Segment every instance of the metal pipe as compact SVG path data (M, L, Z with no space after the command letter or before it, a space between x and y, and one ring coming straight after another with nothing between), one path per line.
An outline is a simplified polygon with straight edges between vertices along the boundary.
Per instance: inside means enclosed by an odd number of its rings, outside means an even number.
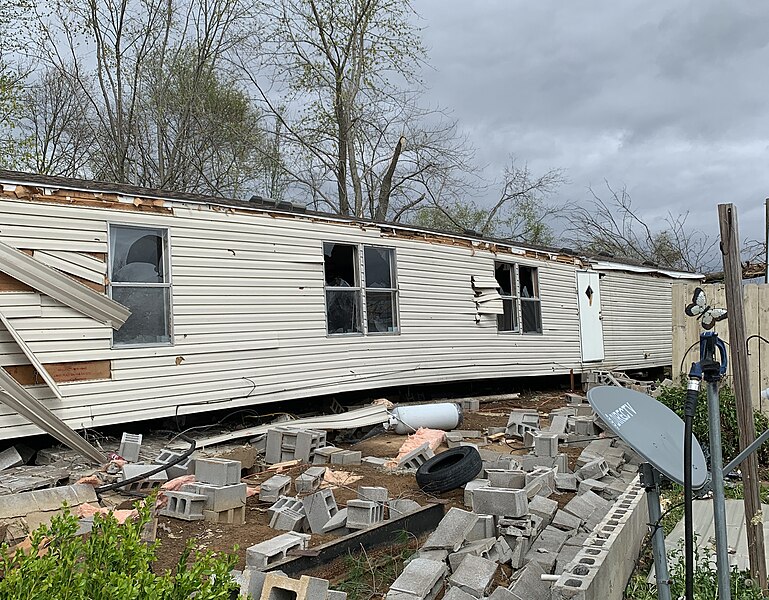
M749 455L755 451L769 439L769 430L766 430L753 442L735 457L723 470L723 477L727 476L739 466L745 459Z
M721 443L720 410L718 386L717 381L709 381L707 388L711 466L713 501L713 508L717 558L718 596L719 600L731 600L730 581L730 573L726 524L725 498L724 493L722 448Z
M659 474L650 463L643 463L640 465L641 479L647 495L649 516L652 538L652 547L655 570L655 576L657 587L658 600L671 600L670 581L664 539L664 532L660 522L662 518L659 493Z

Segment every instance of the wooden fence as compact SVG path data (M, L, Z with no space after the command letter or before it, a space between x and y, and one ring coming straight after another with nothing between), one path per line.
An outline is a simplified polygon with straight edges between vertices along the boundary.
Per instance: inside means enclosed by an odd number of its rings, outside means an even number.
M699 348L697 344L702 327L699 320L685 314L684 309L691 301L697 283L678 283L673 285L672 345L673 375L676 380L681 372L688 373L691 363L699 360ZM748 284L743 286L746 329L747 336L760 335L769 340L769 284ZM769 414L769 401L761 400L760 391L769 387L769 344L755 338L748 341L751 397L755 408ZM723 284L698 284L705 292L710 306L726 309L725 289ZM729 318L716 324L714 329L723 340L729 343ZM727 382L731 383L731 368L727 372Z

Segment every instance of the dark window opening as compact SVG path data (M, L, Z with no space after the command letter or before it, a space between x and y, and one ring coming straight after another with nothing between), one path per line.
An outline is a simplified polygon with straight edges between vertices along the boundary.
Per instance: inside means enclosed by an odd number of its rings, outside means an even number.
M366 296L367 328L368 333L391 333L397 331L397 290L395 286L395 270L394 249L366 246L364 250L364 264L366 287L365 292Z
M338 334L361 333L361 293L358 283L357 246L346 244L324 243L324 264L326 296L327 324L327 330L329 334Z
M499 286L498 291L503 301L503 314L497 316L498 331L503 332L519 332L518 317L518 299L514 292L516 290L515 279L515 265L508 263L495 263L495 277Z
M534 267L519 266L519 283L521 307L521 311L522 333L542 333L541 306L541 301L539 297L538 274L538 269Z

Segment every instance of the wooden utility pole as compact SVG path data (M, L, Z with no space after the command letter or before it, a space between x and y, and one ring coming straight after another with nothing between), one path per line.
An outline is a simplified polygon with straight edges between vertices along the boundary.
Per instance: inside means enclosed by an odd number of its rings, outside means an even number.
M746 341L746 331L743 304L742 270L739 247L740 243L736 207L732 204L718 204L718 210L724 269L724 277L729 328L730 357L736 403L737 421L739 432L739 447L741 452L755 440L755 432ZM749 559L752 576L759 582L761 589L767 590L767 573L760 499L757 456L753 452L740 466L742 475Z

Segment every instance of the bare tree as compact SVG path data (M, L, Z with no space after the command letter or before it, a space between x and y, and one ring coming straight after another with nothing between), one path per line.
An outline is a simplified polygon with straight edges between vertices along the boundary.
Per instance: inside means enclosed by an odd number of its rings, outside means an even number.
M591 188L592 200L588 206L572 205L563 213L570 242L579 250L595 254L603 253L620 258L627 258L641 262L649 262L662 267L692 271L702 271L711 268L714 260L713 252L716 242L700 231L689 230L686 225L688 213L676 215L669 213L665 220L665 228L655 229L645 221L633 206L631 198L625 188L614 190L607 181L608 200L604 200Z
M379 219L401 220L431 195L446 203L451 187L448 183L461 181L459 170L469 166L472 153L456 131L456 124L439 111L420 107L421 89L417 74L426 56L417 29L413 24L413 10L408 0L353 0L341 3L334 0L279 0L259 3L264 33L259 46L259 61L252 60L254 53L241 52L239 61L267 111L280 122L284 176L293 193L304 193L310 205L339 213Z

